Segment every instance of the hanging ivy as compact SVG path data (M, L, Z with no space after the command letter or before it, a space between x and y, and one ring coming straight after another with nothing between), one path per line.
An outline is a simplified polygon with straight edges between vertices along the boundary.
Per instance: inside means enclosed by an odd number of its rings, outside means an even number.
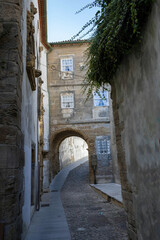
M134 50L138 43L142 41L142 33L146 22L152 7L154 0L95 0L93 3L86 6L90 8L96 6L101 6L100 11L98 11L93 19L84 26L84 29L92 23L95 29L96 29L92 38L90 46L87 52L87 60L88 70L86 76L86 80L89 84L88 97L94 87L97 89L101 86L105 86L106 83L111 83L114 75L116 72L123 58L129 54ZM82 32L80 31L78 34Z

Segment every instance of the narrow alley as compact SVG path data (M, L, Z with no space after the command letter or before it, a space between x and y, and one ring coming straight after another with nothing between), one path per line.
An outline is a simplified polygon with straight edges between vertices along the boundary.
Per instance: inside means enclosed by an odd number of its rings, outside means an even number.
M0 240L160 240L160 106L160 0L108 0L12 0L0 0Z
M93 190L90 186L88 180L88 161L70 172L68 177L62 189L61 196L65 212L71 235L71 239L74 240L127 240L126 222L125 215L123 208L117 206L113 204L108 202L100 195Z
M40 211L35 214L32 221L27 235L25 240L60 240L90 240L94 239L105 240L123 240L127 239L126 220L125 214L123 208L106 201L103 197L94 191L89 184L88 179L88 162L85 158L81 160L69 165L60 172L55 178L50 187L50 193L44 194Z

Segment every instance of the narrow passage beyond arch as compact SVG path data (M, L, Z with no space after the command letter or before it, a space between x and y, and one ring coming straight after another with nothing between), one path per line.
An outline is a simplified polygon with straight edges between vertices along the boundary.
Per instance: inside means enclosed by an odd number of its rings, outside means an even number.
M88 158L88 146L86 142L82 138L73 136L71 137L69 137L62 141L59 147L59 158L60 170L71 163L72 163L85 158L87 162Z

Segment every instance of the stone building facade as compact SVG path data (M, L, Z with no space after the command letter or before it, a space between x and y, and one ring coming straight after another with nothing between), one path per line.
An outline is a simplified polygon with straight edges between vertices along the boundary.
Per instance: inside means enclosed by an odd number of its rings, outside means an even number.
M108 181L108 174L111 178L111 162L110 155L107 151L110 153L110 128L109 105L109 96L107 91L106 96L106 100L101 99L95 91L92 96L86 103L86 94L82 94L82 89L85 85L84 81L84 77L86 69L85 64L85 52L89 44L89 41L79 41L71 42L67 42L51 43L52 50L48 55L48 61L49 67L48 72L48 76L50 99L50 155L52 172L53 176L60 170L59 157L59 147L61 143L65 138L75 136L79 137L85 140L88 146L89 164L89 174L91 183L95 182L95 171L96 173L96 181L100 183ZM99 159L97 155L99 149Z
M10 0L0 1L0 67L0 126L1 130L0 139L0 174L1 178L0 185L0 239L23 239L30 222L34 210L38 208L39 196L39 182L38 171L40 163L40 156L44 149L40 149L40 138L43 146L44 138L40 136L39 127L43 119L42 105L38 114L38 86L40 81L39 76L43 75L43 81L47 82L47 68L42 75L43 70L40 64L41 60L46 63L46 56L49 46L46 42L46 38L44 30L44 21L45 1L37 0L30 1L18 0L11 1ZM40 57L40 47L43 46L44 55ZM43 108L46 108L45 103ZM42 99L42 95L39 97Z

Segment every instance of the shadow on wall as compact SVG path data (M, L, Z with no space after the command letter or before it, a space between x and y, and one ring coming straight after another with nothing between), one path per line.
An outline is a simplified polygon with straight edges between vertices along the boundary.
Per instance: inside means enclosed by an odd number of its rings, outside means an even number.
M78 137L69 137L64 140L63 141L60 145L59 150L59 155L60 169L62 169L66 166L83 158L88 158L88 146L87 144L82 138Z

